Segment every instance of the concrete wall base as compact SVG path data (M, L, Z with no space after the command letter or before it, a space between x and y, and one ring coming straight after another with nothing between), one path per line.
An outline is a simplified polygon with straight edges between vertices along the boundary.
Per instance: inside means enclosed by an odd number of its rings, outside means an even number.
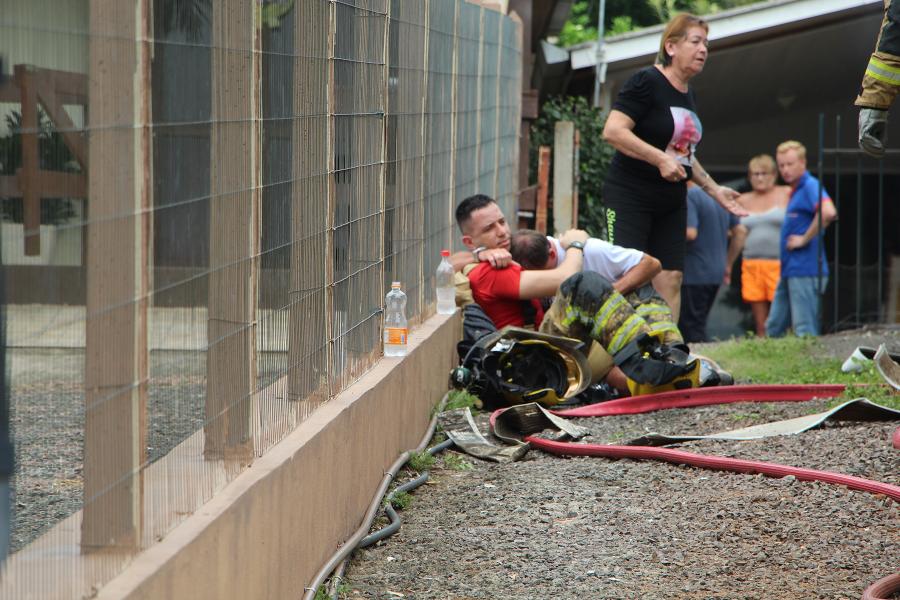
M320 567L358 527L385 472L401 453L416 446L427 428L434 407L447 390L447 373L457 363L455 344L462 334L459 314L451 316L436 315L411 332L409 354L403 358L384 359L348 389L314 412L305 422L158 543L136 557L124 571L100 590L97 599L140 599L181 598L220 600L255 598L299 598Z

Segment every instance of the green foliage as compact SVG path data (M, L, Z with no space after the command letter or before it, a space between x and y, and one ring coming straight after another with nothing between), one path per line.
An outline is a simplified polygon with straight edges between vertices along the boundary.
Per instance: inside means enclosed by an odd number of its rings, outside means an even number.
M592 3L588 1L582 1L573 3L568 20L565 23L558 37L558 44L563 47L569 47L587 41L597 40L597 17L594 13L592 21L590 8Z
M900 409L900 396L894 394L874 368L874 363L860 373L843 373L841 369L842 359L834 358L821 358L827 354L820 338L788 336L776 339L749 337L710 345L701 352L716 361L726 370L732 373L738 383L777 384L781 383L800 384L830 383L848 385L847 389L842 396L833 401L832 406L854 398L865 397L874 402L887 406Z
M404 510L410 506L413 500L412 495L407 492L399 492L392 494L389 500L392 507L396 510Z
M421 472L429 470L432 468L435 462L435 457L426 451L416 452L411 455L408 464L409 468L410 468L417 472Z
M471 394L464 390L451 390L448 394L448 400L444 410L452 410L461 408L480 409L482 405L480 399L476 396Z
M605 122L598 109L593 108L585 97L552 97L542 107L540 116L534 123L531 130L530 163L531 181L537 181L537 170L538 150L541 145L553 146L554 128L557 121L572 121L580 134L578 195L579 201L579 226L595 237L604 237L606 231L605 214L601 196L602 187L614 149L609 145L602 141L602 131Z
M667 22L674 15L681 12L687 12L698 15L707 15L742 6L757 3L764 0L605 0L604 37L616 35L634 30ZM569 17L558 37L558 46L567 47L597 39L597 24L599 12L600 0L577 0L572 4Z
M329 600L334 596L329 591L329 587L336 590L338 598L348 597L346 596L351 592L350 587L347 583L343 582L338 583L335 589L334 584L333 579L329 579L326 583L319 586L314 597L314 600Z
M462 456L460 454L452 453L447 453L443 458L445 468L457 471L466 471L474 469L474 466Z

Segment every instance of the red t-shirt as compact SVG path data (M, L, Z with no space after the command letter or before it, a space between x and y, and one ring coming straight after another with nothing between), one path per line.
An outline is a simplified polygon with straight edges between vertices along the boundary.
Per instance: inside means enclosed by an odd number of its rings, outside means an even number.
M481 306L497 327L501 329L508 325L522 327L526 325L525 315L523 303L530 302L519 298L520 279L522 270L521 266L515 263L504 269L496 269L486 262L480 264L469 273L468 277L474 300ZM538 300L530 300L531 305L535 308L535 329L539 326L543 318L543 310Z

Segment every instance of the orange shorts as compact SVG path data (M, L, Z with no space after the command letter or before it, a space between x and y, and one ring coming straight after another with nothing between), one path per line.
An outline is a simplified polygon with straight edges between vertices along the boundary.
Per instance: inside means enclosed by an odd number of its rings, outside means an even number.
M774 298L775 292L780 276L780 261L776 259L743 259L741 272L742 282L742 297L745 302L761 302L765 301L772 302Z

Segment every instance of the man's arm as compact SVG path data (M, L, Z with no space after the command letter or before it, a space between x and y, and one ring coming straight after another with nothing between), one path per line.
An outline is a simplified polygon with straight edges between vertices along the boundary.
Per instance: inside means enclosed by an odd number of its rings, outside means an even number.
M660 260L645 253L639 263L627 271L617 280L613 284L614 289L624 295L650 282L654 276L662 270Z
M588 233L582 230L569 230L559 238L559 242L567 252L564 260L557 268L546 270L525 270L521 272L519 292L519 299L530 299L554 296L562 282L572 275L581 271L583 264L583 251L574 250L569 252L569 245L576 240L584 244L588 239Z
M812 221L811 225L803 235L791 235L787 237L786 246L788 250L793 250L804 247L819 233L819 217L817 213ZM822 226L826 229L837 217L836 210L830 198L824 198L820 204Z
M479 262L489 262L496 268L506 268L512 261L512 255L506 250L499 247L494 249L486 249L479 251L477 260L472 251L467 250L452 254L449 259L455 271L459 272L467 265Z

